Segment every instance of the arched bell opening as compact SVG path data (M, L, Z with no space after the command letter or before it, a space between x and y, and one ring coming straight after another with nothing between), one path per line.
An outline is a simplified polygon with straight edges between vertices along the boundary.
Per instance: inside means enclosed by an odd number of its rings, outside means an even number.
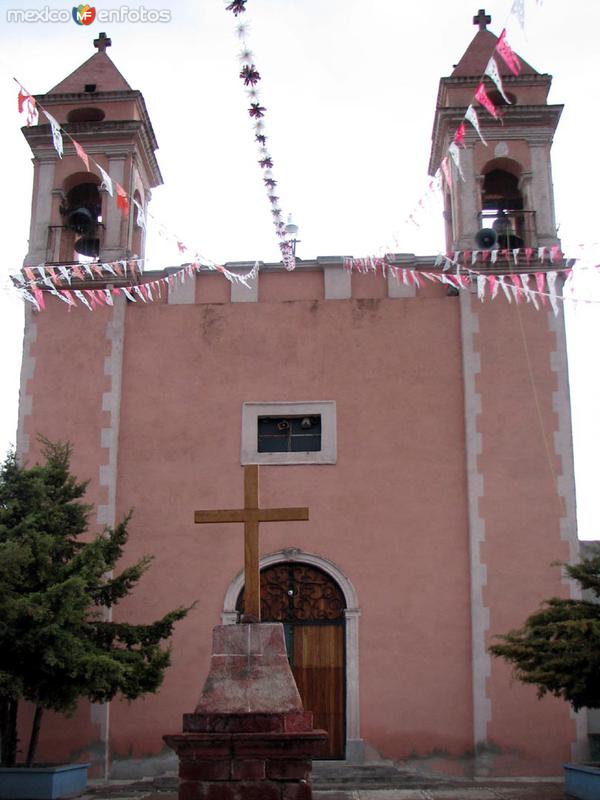
M99 189L100 179L95 174L83 172L68 176L63 185L63 199L59 210L63 222L60 233L60 259L66 261L73 261L98 258L100 250L100 235L102 224L102 203Z
M324 757L330 759L344 759L346 754L346 650L345 646L346 602L342 589L330 574L316 566L295 561L284 561L262 568L260 575L261 599L261 618L263 622L282 622L284 629L289 662L305 709L314 713L314 727L328 731L327 751ZM242 587L235 606L240 619L243 607L244 591Z
M509 249L518 248L531 243L533 235L533 212L525 208L525 203L520 187L522 168L517 162L507 158L498 158L488 163L484 169L481 193L480 230L476 238L476 244L484 249L496 246Z

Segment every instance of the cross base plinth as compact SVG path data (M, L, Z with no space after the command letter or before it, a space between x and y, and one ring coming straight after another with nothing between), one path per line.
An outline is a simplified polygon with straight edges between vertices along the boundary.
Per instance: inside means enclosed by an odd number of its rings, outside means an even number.
M183 717L183 733L165 736L164 741L177 753L179 760L179 800L312 800L312 790L309 780L313 758L322 754L327 737L326 732L313 729L312 713L304 711L287 659L282 624L243 624L217 627L213 632L213 652L210 669L196 711Z

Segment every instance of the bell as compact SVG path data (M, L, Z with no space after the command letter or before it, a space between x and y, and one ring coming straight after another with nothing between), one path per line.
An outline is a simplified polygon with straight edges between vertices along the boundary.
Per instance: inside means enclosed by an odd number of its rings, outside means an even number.
M86 233L90 232L96 223L93 215L89 208L82 206L68 212L67 221L67 226L77 233Z
M481 228L474 237L475 242L480 250L490 250L496 245L498 238L496 231L491 228Z
M86 256L97 258L100 250L100 242L99 238L91 236L83 236L76 240L74 247L75 251L80 254Z

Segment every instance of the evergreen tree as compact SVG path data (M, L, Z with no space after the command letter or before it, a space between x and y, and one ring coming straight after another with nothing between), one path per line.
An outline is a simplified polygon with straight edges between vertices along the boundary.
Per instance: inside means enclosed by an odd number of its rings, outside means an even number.
M80 482L70 473L71 446L67 444L55 444L41 438L44 463L29 468L19 465L14 453L9 454L0 468L0 727L2 767L15 765L17 750L17 713L20 700L35 703L36 709L26 764L33 762L43 709L70 714L75 710L79 697L95 702L107 702L118 693L131 700L158 690L170 661L170 652L160 644L171 636L175 622L183 618L190 608L176 608L157 621L144 625L110 621L107 611L130 593L149 566L152 558L146 557L117 574L112 573L126 545L129 515L113 529L107 528L101 534L83 541L92 507L81 501L88 483Z
M540 610L529 616L522 627L497 638L503 641L488 648L494 656L501 657L513 664L516 678L525 683L537 685L539 698L549 693L567 700L576 711L583 707L600 708L600 549L595 554L574 565L563 565L569 577L578 582L583 590L590 590L598 600L594 601L553 598L545 602Z

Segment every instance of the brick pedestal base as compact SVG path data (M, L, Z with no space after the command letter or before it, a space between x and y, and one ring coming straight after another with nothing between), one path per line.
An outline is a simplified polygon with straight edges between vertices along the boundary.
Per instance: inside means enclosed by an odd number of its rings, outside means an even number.
M328 734L312 728L312 713L304 711L287 661L282 626L278 624L221 626L214 630L211 668L195 713L184 715L182 733L164 736L164 740L179 755L179 800L311 800L312 792L309 780L313 757L321 755Z

